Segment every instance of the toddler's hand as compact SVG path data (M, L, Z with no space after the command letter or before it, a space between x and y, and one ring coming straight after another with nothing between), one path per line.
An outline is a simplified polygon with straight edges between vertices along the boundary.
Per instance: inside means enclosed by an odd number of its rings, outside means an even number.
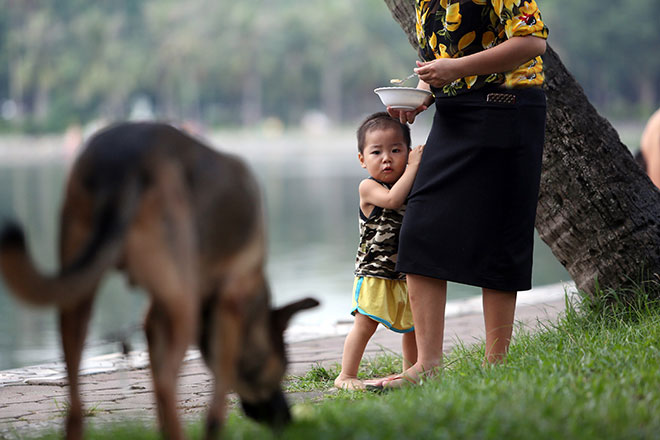
M408 160L408 164L411 165L418 165L421 161L424 145L418 145L418 146L412 149L409 154Z

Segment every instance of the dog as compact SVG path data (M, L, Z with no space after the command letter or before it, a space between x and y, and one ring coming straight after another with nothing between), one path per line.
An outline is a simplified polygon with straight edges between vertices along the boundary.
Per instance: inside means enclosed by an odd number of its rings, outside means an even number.
M315 299L307 298L273 310L265 272L265 231L261 195L253 175L239 158L213 150L193 137L166 123L118 123L95 134L87 143L70 171L61 213L59 250L60 270L56 275L44 275L36 268L27 251L22 227L13 222L7 223L0 234L0 271L12 293L33 305L54 305L59 311L59 324L68 378L70 402L66 424L67 439L83 438L83 409L79 394L78 369L95 293L105 273L114 267L125 273L130 283L144 288L151 300L144 322L160 426L165 438L184 438L176 409L177 376L188 345L196 342L215 381L207 417L206 436L211 439L221 430L226 411L225 396L231 389L237 393L247 416L281 427L291 418L280 384L287 368L283 333L293 313L319 305Z

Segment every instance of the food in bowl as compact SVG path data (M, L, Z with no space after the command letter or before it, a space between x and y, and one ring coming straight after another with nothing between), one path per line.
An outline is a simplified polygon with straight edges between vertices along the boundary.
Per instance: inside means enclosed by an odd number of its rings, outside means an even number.
M413 110L422 105L431 92L426 90L410 87L381 87L374 90L385 106L397 109Z

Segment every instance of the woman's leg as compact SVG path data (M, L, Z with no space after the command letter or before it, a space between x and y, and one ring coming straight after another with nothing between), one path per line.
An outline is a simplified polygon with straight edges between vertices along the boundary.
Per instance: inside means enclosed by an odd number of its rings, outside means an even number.
M382 386L383 383L399 376L404 373L415 364L417 357L417 349L415 337L415 331L413 331L402 334L402 373L397 373L389 375L385 377L369 379L362 382L367 386Z
M402 374L406 378L386 381L383 386L390 387L396 387L417 381L422 372L433 370L442 365L442 356L444 332L446 296L446 281L418 275L407 274L407 279L410 302L414 321L417 350L417 361Z
M337 388L353 390L360 389L364 389L364 385L357 377L358 368L368 342L376 330L379 323L360 313L356 313L353 327L347 336L345 341L342 359L342 370L335 380L334 384Z
M505 359L511 339L513 327L516 302L517 292L510 292L487 289L483 289L483 305L486 336L486 343L484 364L488 363L492 364L501 362Z

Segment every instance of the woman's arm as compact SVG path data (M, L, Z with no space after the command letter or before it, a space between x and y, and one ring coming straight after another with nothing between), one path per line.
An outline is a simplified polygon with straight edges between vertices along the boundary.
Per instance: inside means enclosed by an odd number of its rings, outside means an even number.
M440 88L460 78L475 75L487 75L493 73L507 72L544 53L546 49L546 39L530 35L519 37L513 37L491 48L461 58L442 58L426 62L417 62L418 67L414 69L420 79L417 87L429 90L431 85L435 87ZM433 102L434 98L430 97L423 105L414 110L387 109L389 114L403 123L413 123L417 115L427 109Z
M419 75L420 80L437 88L442 87L462 77L477 75L487 75L493 73L507 72L544 53L546 48L546 43L545 39L529 35L522 37L513 37L491 48L466 56L458 58L442 58L422 63L418 61L418 67L413 70Z

